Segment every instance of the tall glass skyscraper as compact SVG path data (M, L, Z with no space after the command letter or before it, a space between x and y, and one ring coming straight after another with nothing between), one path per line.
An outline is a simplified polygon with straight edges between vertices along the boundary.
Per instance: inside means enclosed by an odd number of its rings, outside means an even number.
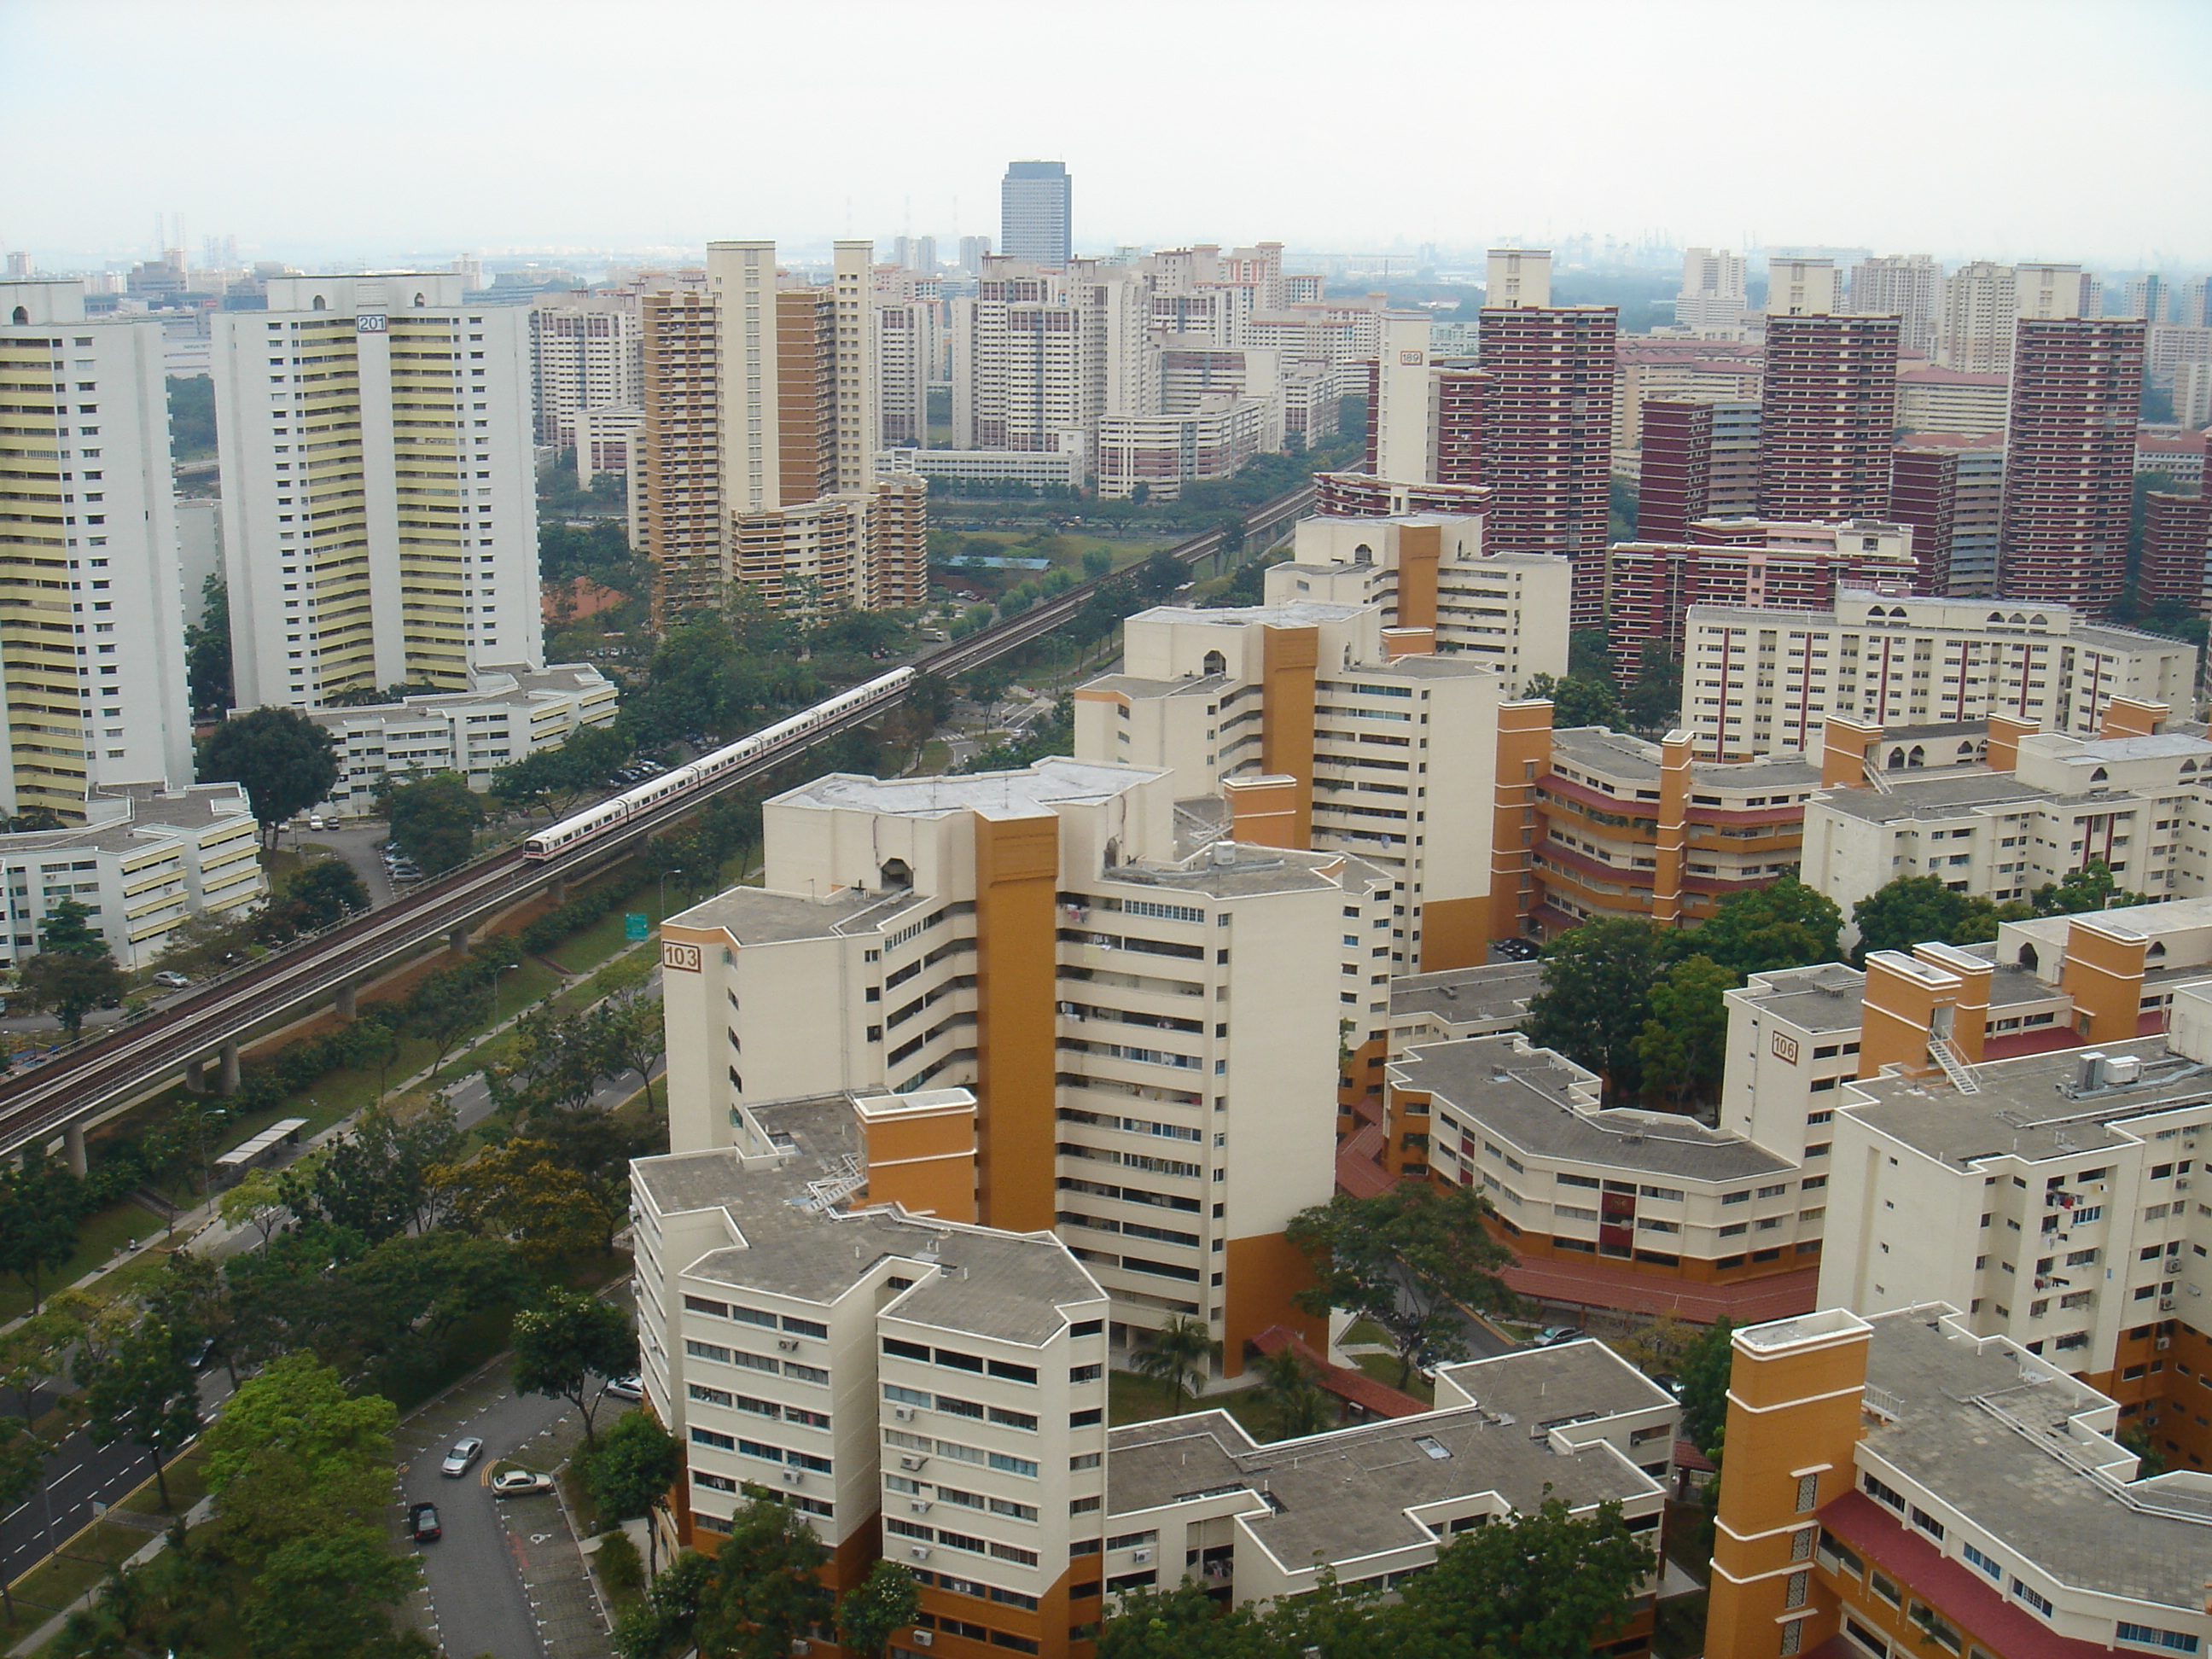
M1001 229L999 251L1002 255L1052 269L1065 269L1071 259L1071 209L1072 179L1062 161L1018 161L1010 163L1001 185Z

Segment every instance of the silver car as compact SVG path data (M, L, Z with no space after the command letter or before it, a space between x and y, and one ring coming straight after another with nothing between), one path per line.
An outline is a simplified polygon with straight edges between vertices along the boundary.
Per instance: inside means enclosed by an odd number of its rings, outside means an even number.
M465 1475L482 1455L485 1443L479 1437L468 1437L456 1442L443 1459L441 1468L442 1475L450 1478L458 1478Z

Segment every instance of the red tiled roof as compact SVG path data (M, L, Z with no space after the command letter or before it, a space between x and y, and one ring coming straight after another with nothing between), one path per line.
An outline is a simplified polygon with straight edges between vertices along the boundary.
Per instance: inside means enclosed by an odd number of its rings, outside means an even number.
M2110 1650L2103 1645L2060 1636L2001 1593L1994 1584L1962 1563L1948 1557L1859 1491L1850 1492L1820 1509L1819 1518L1825 1528L1856 1552L1896 1576L1963 1632L2008 1659L2110 1659Z
M1691 1441L1678 1438L1675 1443L1673 1461L1675 1468L1699 1473L1717 1473L1717 1468Z
M1390 1189L1395 1180L1379 1161L1387 1146L1384 1132L1378 1125L1364 1124L1340 1143L1336 1153L1336 1177L1339 1188L1355 1197L1371 1197Z
M1267 1328L1252 1339L1253 1346L1267 1355L1289 1347L1310 1366L1316 1385L1380 1417L1400 1418L1420 1414L1431 1409L1419 1400L1368 1376L1364 1371L1332 1364L1295 1330L1279 1325Z
M1810 1268L1735 1282L1718 1283L1678 1279L1598 1263L1571 1263L1557 1258L1522 1259L1504 1271L1507 1285L1524 1296L1577 1305L1650 1314L1671 1313L1696 1322L1710 1323L1724 1316L1742 1325L1808 1313L1814 1310L1818 1270Z

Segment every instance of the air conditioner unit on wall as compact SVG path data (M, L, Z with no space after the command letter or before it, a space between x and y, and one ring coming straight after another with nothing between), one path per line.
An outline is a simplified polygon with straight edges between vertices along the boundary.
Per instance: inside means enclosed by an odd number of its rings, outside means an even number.
M796 1486L802 1482L803 1474L799 1470L786 1468L781 1474L781 1480L785 1484Z
M911 1558L917 1560L926 1560L930 1558L931 1551L928 1547L917 1545L909 1547L909 1553Z
M1149 1563L1152 1556L1152 1552L1147 1548L1134 1549L1131 1553L1131 1559L1133 1562L1139 1564Z
M910 1639L915 1646L924 1648L933 1646L934 1632L926 1630L918 1629L912 1632Z
M794 1352L799 1350L799 1345L798 1340L788 1338L778 1338L776 1346L781 1352Z
M914 1408L909 1407L894 1407L894 1419L900 1421L912 1421L915 1415Z

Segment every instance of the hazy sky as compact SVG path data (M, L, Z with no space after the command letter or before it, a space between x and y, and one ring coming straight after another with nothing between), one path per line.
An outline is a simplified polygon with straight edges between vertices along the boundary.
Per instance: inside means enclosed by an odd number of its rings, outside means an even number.
M48 258L143 257L159 211L183 214L187 242L233 233L251 257L333 258L700 244L710 237L995 234L998 174L1014 155L1064 158L1074 173L1078 246L1279 238L1297 247L1349 252L1596 234L1729 246L1805 243L2185 269L2212 265L2212 0L1510 0L1452 4L1155 0L1064 5L830 0L511 3L507 1L0 0L0 242Z

